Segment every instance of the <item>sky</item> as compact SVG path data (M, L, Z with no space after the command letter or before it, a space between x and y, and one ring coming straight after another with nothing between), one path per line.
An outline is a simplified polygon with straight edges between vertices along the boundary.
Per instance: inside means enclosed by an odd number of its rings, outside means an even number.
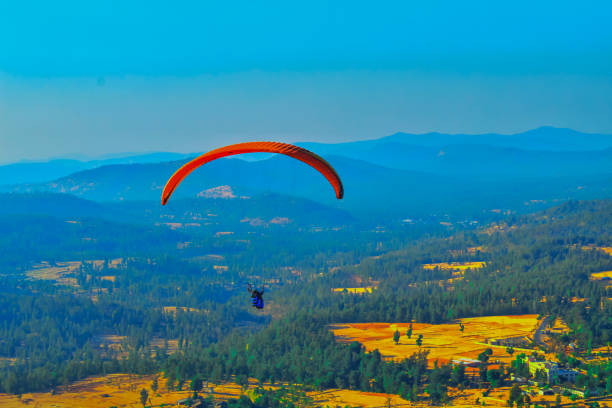
M611 2L515 1L427 1L383 2L337 1L280 2L254 1L195 2L115 1L0 2L0 162L66 157L94 157L111 153L161 151L196 152L235 142L257 140L337 142L380 137L397 132L514 133L545 125L596 133L612 133L612 11Z

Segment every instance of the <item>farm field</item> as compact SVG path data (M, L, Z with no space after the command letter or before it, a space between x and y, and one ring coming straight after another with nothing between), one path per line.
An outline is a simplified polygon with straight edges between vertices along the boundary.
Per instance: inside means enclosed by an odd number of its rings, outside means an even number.
M603 272L592 273L590 276L591 280L602 280L606 278L611 279L612 279L612 271L601 271Z
M141 389L146 388L150 397L148 404L153 407L166 406L177 406L177 402L192 395L192 391L166 391L166 381L159 375L159 388L157 394L150 390L154 375L141 376L122 374L112 374L106 376L92 377L72 384L59 391L54 395L50 393L28 393L21 396L0 394L0 406L8 408L29 407L81 408L100 407L134 408L143 406L139 403ZM425 407L430 405L425 402L412 403L392 394L365 392L341 389L331 389L323 391L308 392L316 406L331 407L348 405L353 407L378 408L386 407L389 403L395 407ZM493 391L486 397L482 397L483 389L471 389L460 391L456 389L449 389L452 407L472 407L476 405L476 399L491 407L505 407L509 392L509 387L501 387ZM209 383L200 394L207 395L205 391L211 391L216 401L240 397L242 391L239 385L231 382L220 384ZM555 396L534 396L533 401L554 401ZM255 388L256 382L251 380L245 394L250 395L249 391ZM563 397L562 403L569 403L569 400Z
M157 393L153 393L150 389L154 376L132 376L125 374L113 374L108 376L91 377L68 386L54 395L50 393L32 393L24 394L20 397L10 394L0 394L0 406L8 408L30 407L86 408L115 406L119 408L143 407L139 402L140 392L144 387L149 392L150 400L148 406L160 406L165 403L175 407L178 401L192 395L192 391L166 391L166 381L159 375L159 388ZM317 405L324 406L346 405L368 407L383 407L390 400L394 406L410 406L409 402L396 395L355 391L339 389L320 391L307 393ZM203 390L202 395L208 395L203 391L210 390L216 400L226 400L239 397L243 393L239 384L231 383L216 384L210 383ZM256 384L255 380L250 380L248 389L254 389ZM248 396L250 390L244 390Z
M476 359L481 352L490 347L494 351L490 361L510 362L511 358L506 352L506 347L487 344L487 341L520 337L531 337L538 326L539 322L537 315L516 315L514 316L491 316L460 319L455 324L441 324L437 325L418 323L413 323L413 332L411 338L407 338L406 333L409 327L409 323L364 323L331 325L331 329L339 341L348 342L357 341L364 345L369 352L377 348L384 357L399 360L406 358L419 351L416 341L419 335L423 335L421 351L429 351L428 361L431 367L436 359L445 363L455 359ZM397 329L401 335L398 345L393 342L393 334ZM460 330L459 321L465 326L463 334Z
M482 261L477 261L473 262L455 262L445 263L447 262L439 263L435 263L423 264L423 268L427 270L432 270L436 269L445 270L464 271L468 269L480 269L486 266L486 262Z
M612 247L597 247L599 250L604 252L609 255L612 256Z
M586 251L593 250L593 249L601 251L611 256L612 256L612 247L606 247L588 246L582 246L581 249Z
M58 262L52 265L45 261L35 265L32 269L26 271L26 275L31 279L48 280L56 281L60 285L79 287L75 278L71 276L71 275L78 271L84 263L88 264L97 269L99 269L105 264L105 260L91 260L83 262L77 261ZM107 266L111 268L119 268L123 262L123 258L117 258L109 261ZM115 281L115 276L110 275L101 277L102 280Z
M366 287L344 288L332 288L332 291L335 292L342 293L346 292L352 294L357 294L372 293L372 291L377 289L377 287L375 286L370 286Z

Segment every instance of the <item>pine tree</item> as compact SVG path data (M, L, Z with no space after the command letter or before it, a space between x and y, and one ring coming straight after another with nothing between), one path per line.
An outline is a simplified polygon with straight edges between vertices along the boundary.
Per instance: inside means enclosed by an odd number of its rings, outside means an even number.
M148 392L147 390L143 388L140 393L140 401L143 407L145 407L148 399Z
M155 376L151 385L151 390L155 393L157 392L158 388L158 378L159 377Z

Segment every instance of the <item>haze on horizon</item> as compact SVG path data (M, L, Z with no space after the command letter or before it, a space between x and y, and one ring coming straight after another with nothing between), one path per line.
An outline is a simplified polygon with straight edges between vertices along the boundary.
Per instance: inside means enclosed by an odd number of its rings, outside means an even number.
M225 143L254 140L337 142L380 137L400 131L414 133L436 131L452 133L514 133L546 125L597 133L612 133L612 5L602 1L579 6L571 2L513 2L508 4L435 2L419 4L392 2L373 8L362 2L308 2L307 6L268 1L263 5L244 1L220 5L186 2L171 8L160 2L76 2L0 5L0 38L11 39L0 43L0 162L73 156L99 156L112 153L158 151L196 152Z

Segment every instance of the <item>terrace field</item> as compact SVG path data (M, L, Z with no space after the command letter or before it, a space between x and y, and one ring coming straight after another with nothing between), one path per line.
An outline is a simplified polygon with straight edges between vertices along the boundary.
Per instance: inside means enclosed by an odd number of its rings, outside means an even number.
M496 340L514 338L527 338L531 339L540 322L537 315L517 315L513 316L491 316L459 319L456 323L435 325L420 323L413 323L413 332L410 340L406 335L410 323L361 323L332 325L331 329L338 340L344 342L358 341L365 346L368 351L378 349L383 356L390 359L399 360L406 358L419 351L416 341L419 335L423 335L421 350L429 352L428 359L431 367L436 359L441 363L446 363L456 359L476 359L481 352L490 347L494 351L490 361L510 362L511 358L506 352L506 346L489 344ZM396 330L400 332L401 336L398 345L393 342L393 335ZM460 330L460 321L464 327L463 334ZM521 349L514 347L517 352Z

